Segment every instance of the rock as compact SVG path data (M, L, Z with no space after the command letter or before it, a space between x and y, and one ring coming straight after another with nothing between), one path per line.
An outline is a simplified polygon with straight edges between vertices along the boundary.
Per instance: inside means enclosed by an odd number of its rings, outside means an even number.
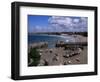
M65 58L67 58L67 56L65 55L62 56Z
M71 55L73 56L81 54L77 51L78 52L73 52Z
M74 59L79 62L80 62L79 58Z
M67 65L67 62L64 62L64 65Z
M46 63L45 62L44 60L40 60L40 63L37 65L42 66Z
M78 53L82 52L82 49L80 48L78 48Z
M43 53L39 53L41 57L42 54Z
M62 65L62 63L58 64L61 65Z
M45 64L43 65L48 66L49 64L48 60L44 60L45 62Z
M72 57L74 55L70 54L69 57Z
M67 54L66 56L68 59L69 55L69 54Z
M68 64L71 64L73 62L69 61L68 60Z
M56 57L57 60L59 60L59 57Z
M29 65L34 61L31 57L30 60Z
M50 50L50 53L52 53L52 50Z
M65 58L69 58L69 54L65 55L62 56Z
M57 56L59 55L55 53L55 56Z
M58 61L59 59L59 57L54 57L53 59L54 61Z

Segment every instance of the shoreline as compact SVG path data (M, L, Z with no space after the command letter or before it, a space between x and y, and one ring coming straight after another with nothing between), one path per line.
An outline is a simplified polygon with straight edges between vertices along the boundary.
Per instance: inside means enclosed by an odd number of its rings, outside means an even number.
M54 35L42 34L33 34L38 37L39 35L42 36L49 36L47 37L51 36L49 37L55 37L56 39L56 37L60 38L65 39L65 41L63 40L61 41L68 42L87 42L87 37L85 37L81 35L70 35L66 34L62 35L64 34L59 35L55 35L54 33ZM45 42L45 41L44 40L44 42ZM29 42L29 44L30 44L30 43Z

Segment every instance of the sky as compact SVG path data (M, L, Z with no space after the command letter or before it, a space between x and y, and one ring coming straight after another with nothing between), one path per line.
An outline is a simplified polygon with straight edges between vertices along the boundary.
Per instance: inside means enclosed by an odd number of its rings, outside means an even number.
M86 17L82 17L68 16L53 16L39 15L28 15L28 31L29 33L34 32L32 33L41 32L87 32L88 24L88 18Z

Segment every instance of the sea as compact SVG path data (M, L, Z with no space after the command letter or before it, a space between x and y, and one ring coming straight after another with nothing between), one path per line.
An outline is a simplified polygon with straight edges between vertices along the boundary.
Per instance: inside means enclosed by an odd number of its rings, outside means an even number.
M48 42L48 48L51 48L55 47L55 43L58 41L64 41L65 43L69 42L73 42L74 40L74 38L72 36L66 35L66 37L61 35L55 35L41 34L30 34L32 35L28 35L28 44L33 43L44 42Z

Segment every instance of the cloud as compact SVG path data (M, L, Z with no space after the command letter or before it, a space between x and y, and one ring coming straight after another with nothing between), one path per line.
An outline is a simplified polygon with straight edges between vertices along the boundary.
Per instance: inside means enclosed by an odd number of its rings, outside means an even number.
M67 32L72 31L72 32L75 31L87 31L87 18L85 17L69 17L61 16L63 17L59 16L53 16L49 18L48 21L51 27L53 27L54 30L56 27L56 31L58 29L60 29L60 31L69 31Z
M51 17L48 19L48 22L52 25L56 25L54 24L64 26L71 25L72 21L72 19L68 17L63 17L57 16L53 17L55 16Z
M73 18L73 23L79 23L80 19L76 18L74 20Z
M52 32L53 30L51 27L43 26L42 27L37 25L38 26L34 26L32 30L29 32L35 32L33 33L38 32Z
M49 17L48 22L49 25L47 26L41 26L43 27L36 25L38 26L34 26L33 31L36 32L86 32L87 30L87 25L88 21L87 17L72 17L58 16L51 16L53 17Z

